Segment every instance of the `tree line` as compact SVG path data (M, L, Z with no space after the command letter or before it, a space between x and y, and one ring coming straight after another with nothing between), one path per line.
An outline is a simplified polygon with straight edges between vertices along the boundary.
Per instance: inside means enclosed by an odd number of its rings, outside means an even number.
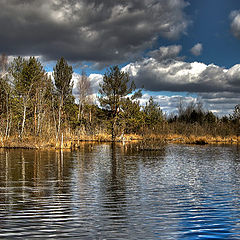
M208 135L229 136L239 133L240 105L236 106L232 115L219 118L209 111L205 111L200 103L191 103L185 106L180 102L177 115L169 116L164 115L158 103L157 104L151 96L145 105L142 107L139 100L142 94L141 90L137 90L133 81L131 81L128 74L120 70L118 66L111 67L105 72L102 82L99 87L99 92L97 98L99 105L92 96L92 85L84 70L77 80L77 92L73 96L73 69L63 57L58 60L51 76L45 71L43 65L37 58L33 57L26 58L20 57L15 58L9 63L6 55L2 55L0 61L0 138L5 139L12 137L21 139L31 136L49 141L49 139L54 139L57 143L63 135L66 137L92 136L100 134L109 134L113 140L127 134L136 134L140 135L159 134Z

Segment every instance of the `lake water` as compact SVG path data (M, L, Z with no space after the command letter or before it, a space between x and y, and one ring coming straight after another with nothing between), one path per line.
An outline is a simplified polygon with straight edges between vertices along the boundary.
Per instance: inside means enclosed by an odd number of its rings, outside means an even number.
M71 152L23 150L0 150L0 239L31 239L35 238L70 239L203 239L240 239L240 151L237 146L208 146L168 145L157 151L138 151L137 145L83 144L80 150Z

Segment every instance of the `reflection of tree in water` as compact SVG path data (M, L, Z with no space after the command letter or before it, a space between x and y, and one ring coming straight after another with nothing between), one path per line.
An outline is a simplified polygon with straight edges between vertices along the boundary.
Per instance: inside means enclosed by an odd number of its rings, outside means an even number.
M143 182L143 177L148 176L156 166L160 166L165 162L160 159L165 157L165 150L145 153L145 152L139 150L139 146L135 144L124 144L116 143L111 145L110 151L111 157L109 161L109 172L105 174L105 179L102 180L101 199L102 214L104 214L104 225L102 226L103 230L110 230L113 232L121 233L123 238L126 238L126 233L136 237L136 230L139 238L143 234L142 236L146 236L145 231L150 232L151 230L145 225L144 221L145 217L144 214L149 214L149 205L144 201L148 198L147 194L149 189L145 189L145 182ZM158 171L162 171L160 167Z
M68 152L64 153L52 151L46 151L26 150L20 149L22 150L6 150L2 153L0 153L0 158L1 162L0 167L0 178L1 196L0 198L1 202L6 202L7 206L13 205L15 209L20 209L27 204L37 203L36 200L40 200L51 195L57 196L58 195L65 195L70 192L69 181L63 181L71 177L72 161L70 161L72 152ZM66 157L66 162L64 159Z
M29 232L36 231L41 228L45 229L46 227L55 231L56 233L61 230L54 225L50 218L61 221L64 218L66 218L72 214L70 181L72 168L72 152L39 151L27 150L7 150L2 154L0 151L0 219L1 229L12 231L12 229L10 228L17 229L23 233L29 234Z
M117 154L116 150L117 150L116 144L112 143L111 146L110 170L110 172L106 177L104 182L103 180L103 186L102 193L104 194L102 199L103 203L103 208L107 210L109 213L109 224L117 223L117 221L121 219L122 220L126 218L126 209L127 201L126 197L125 174L125 167L122 156L121 154Z
M121 151L124 155L127 160L132 160L130 159L137 160L135 159L141 160L141 162L145 165L149 165L147 166L153 165L152 167L159 164L160 161L163 161L166 155L166 145L164 144L160 141L150 141L146 142L140 141L138 141L134 143L122 144L120 145ZM138 163L140 162L135 162L136 165L140 164ZM131 164L134 164L133 160Z

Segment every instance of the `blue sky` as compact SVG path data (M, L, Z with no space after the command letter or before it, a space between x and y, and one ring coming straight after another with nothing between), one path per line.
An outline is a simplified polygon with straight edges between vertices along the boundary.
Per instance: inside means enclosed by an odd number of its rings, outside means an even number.
M140 103L144 104L152 95L166 113L176 112L180 99L187 104L192 101L202 101L206 110L210 110L219 115L231 114L234 107L240 101L240 1L234 0L123 0L116 1L108 0L57 0L27 1L1 0L0 5L0 26L2 30L0 34L0 51L10 56L39 56L47 71L51 72L53 67L61 56L65 57L75 70L74 81L84 69L91 80L95 93L97 93L98 85L107 67L113 65L119 65L123 71L127 71L138 87L144 85L143 96Z
M231 32L230 26L231 20L229 16L232 11L240 9L240 1L234 0L190 0L188 6L184 9L187 16L191 22L185 35L184 33L180 38L171 40L162 38L158 40L157 46L165 46L175 44L179 44L183 46L181 55L186 56L186 61L190 62L197 61L207 64L213 63L217 65L229 68L240 62L240 43L239 39L235 38ZM201 43L204 48L200 56L193 56L189 50L197 43Z
M192 25L189 27L188 34L178 41L185 47L184 55L185 54L189 56L188 61L199 61L203 62L207 64L213 63L221 66L230 67L238 63L239 63L240 43L238 39L234 37L231 32L230 25L231 21L229 15L232 11L240 9L240 1L232 0L193 0L189 1L190 5L186 8L186 12L190 17L192 21ZM197 57L190 56L188 50L193 44L198 42L202 42L204 49L201 56Z

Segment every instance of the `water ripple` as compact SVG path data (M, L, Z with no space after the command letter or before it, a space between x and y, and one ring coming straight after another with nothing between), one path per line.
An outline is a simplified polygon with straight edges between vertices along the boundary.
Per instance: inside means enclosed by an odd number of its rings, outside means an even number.
M113 146L109 144L83 146L80 151L59 153L52 151L3 151L0 158L0 239L21 239L44 238L60 239L64 238L75 239L195 239L240 239L240 154L238 149L232 146L203 146L168 145L163 151L152 153L145 153L134 151L134 146Z

